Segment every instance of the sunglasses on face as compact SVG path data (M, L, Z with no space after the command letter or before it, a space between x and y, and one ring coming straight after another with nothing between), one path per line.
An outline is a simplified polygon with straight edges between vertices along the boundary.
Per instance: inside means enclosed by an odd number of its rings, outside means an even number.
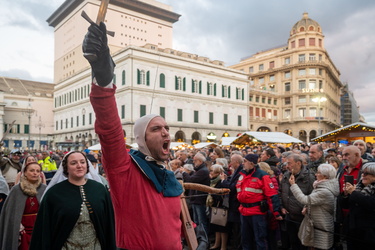
M373 174L365 172L363 172L362 175L365 176L369 175L373 175Z

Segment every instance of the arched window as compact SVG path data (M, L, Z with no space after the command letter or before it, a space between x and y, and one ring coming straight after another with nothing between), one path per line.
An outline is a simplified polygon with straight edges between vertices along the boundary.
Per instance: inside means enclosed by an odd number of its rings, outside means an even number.
M160 75L160 88L165 88L165 76L162 72Z

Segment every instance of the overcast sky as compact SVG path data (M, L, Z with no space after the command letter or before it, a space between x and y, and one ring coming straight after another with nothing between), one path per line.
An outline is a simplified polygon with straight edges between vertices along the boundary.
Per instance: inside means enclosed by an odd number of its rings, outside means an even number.
M321 25L325 39L325 47L334 63L341 73L341 82L348 83L367 122L375 125L375 113L372 102L375 95L375 17L375 0L362 0L358 1L348 0L270 0L266 1L252 0L158 0L172 6L174 11L181 15L180 20L174 24L174 49L196 54L223 61L228 66L238 63L241 58L251 55L259 51L286 44L292 27L295 23L301 19L304 12L308 12L310 18L316 21ZM3 1L0 10L0 76L47 82L53 82L53 28L48 26L46 19L66 0L14 0Z

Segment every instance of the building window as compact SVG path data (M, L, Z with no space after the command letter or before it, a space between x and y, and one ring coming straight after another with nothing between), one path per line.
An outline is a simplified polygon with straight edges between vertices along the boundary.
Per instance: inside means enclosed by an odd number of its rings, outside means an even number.
M309 61L315 61L316 59L316 54L314 53L310 53L309 56Z
M274 105L277 105L277 101L278 100L274 99Z
M304 118L306 115L306 108L299 108L299 116L300 118Z
M73 117L71 117L71 128L73 128L73 126L74 120L73 122Z
M275 75L271 75L270 74L269 79L270 82L275 81Z
M122 85L125 85L126 83L126 73L124 69L122 72Z
M275 67L275 62L273 61L272 60L269 64L269 68L272 69Z
M76 127L79 127L79 116L76 116Z
M289 97L285 97L285 105L290 105L291 103L291 98Z
M284 59L284 63L285 65L289 65L290 63L290 57L288 57Z
M82 126L85 126L85 115L82 115Z
M121 119L125 119L125 105L121 105Z
M58 130L58 121L56 121L55 128L55 130Z
M315 46L315 38L309 38L309 46Z
M89 113L89 125L93 124L92 123L92 113Z
M179 90L186 91L186 77L183 78L175 76L175 90Z
M224 125L228 125L228 114L224 114Z
M297 57L299 57L299 60L298 58L299 62L305 62L305 54L301 54Z
M285 111L284 109L284 117L285 119L289 119L291 116L291 110L290 109L286 109Z
M160 75L160 88L165 88L165 76L162 72Z
M300 103L306 103L306 96L299 96L298 101Z
M322 90L323 90L323 81L321 80L319 80L319 89Z
M295 48L295 41L292 41L291 44L291 48Z
M165 119L165 107L160 107L159 113L161 114L159 115Z
M299 47L304 47L305 45L305 38L301 39L298 40L299 44Z
M291 73L292 72L288 71L284 73L284 78L287 78L285 79L291 78Z
M255 101L258 102L259 102L259 96L256 96Z
M264 77L260 77L259 80L259 84L265 83L264 82Z
M62 131L63 127L63 120L60 120L60 128ZM77 118L78 118L78 117L77 116Z
M312 75L316 75L316 69L314 68L309 68L309 74Z
M264 69L264 64L260 64L259 67L259 71L263 71Z
M316 84L316 80L314 79L309 79L309 89L316 89L317 88Z
M30 133L29 129L29 125L27 124L25 124L24 127L24 132L25 134L29 134Z
M319 69L319 75L322 76L323 74L323 70L321 69Z
M209 124L214 124L214 113L213 112L209 112Z
M317 111L316 113L317 109L315 108L311 108L309 109L310 117L316 117L317 115Z
M254 71L254 67L252 66L250 67L249 68L249 73L253 73Z
M238 126L242 126L242 116L238 115L238 122L237 120Z
M194 123L199 123L199 111L194 111Z
M199 81L197 80L192 80L192 93L197 93L201 94L202 92L202 81L197 82Z
M299 80L299 90L305 89L306 87L306 81L304 80Z
M177 121L182 122L183 120L183 110L181 109L177 109Z
M116 74L113 75L113 80L112 81L115 86L116 84Z
M262 97L262 103L265 103L265 97Z
M299 69L298 74L299 76L303 76L306 75L306 69Z
M285 83L285 91L288 92L291 90L291 86L290 82L286 82L288 83Z
M146 115L146 105L140 105L140 117L142 117Z

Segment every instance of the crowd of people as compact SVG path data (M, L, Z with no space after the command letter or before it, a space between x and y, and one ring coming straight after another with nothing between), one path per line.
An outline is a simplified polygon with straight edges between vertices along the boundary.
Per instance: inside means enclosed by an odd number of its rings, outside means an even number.
M295 144L288 147L281 145L261 145L247 146L241 149L236 147L191 149L169 151L163 163L169 177L188 183L196 183L216 188L228 188L232 191L228 195L209 194L196 190L185 190L185 196L193 221L203 228L210 243L209 249L307 249L311 247L319 249L370 249L374 242L375 218L375 159L373 155L373 145L357 139L352 145L336 147L331 144ZM0 246L4 249L69 249L73 246L83 246L87 249L116 249L115 224L122 223L115 220L114 204L110 199L111 182L115 191L120 189L115 185L123 185L123 176L119 174L118 180L107 182L107 175L102 165L102 152L93 152L86 149L82 151L28 153L15 150L0 158L5 175L0 176L1 207L0 226ZM314 226L314 243L306 246L300 238L301 224L305 217L309 208ZM210 223L211 210L218 207L228 209L227 225L223 226ZM151 219L160 224L160 216L152 211L153 202L147 209L144 203L153 198L149 197L135 209L151 214L141 223L135 221L135 226L150 224ZM186 243L179 233L180 222L172 227L166 226L165 230L178 232L175 249L182 249ZM182 191L177 182L170 181L166 184L175 191L165 191L165 195L178 198ZM158 169L148 173L153 180L147 182L154 191L160 183ZM129 245L127 236L135 233L123 232L117 235L129 250L138 247ZM152 241L157 237L151 234L145 237L137 233L138 237L133 244L137 245L144 240ZM15 163L20 167L11 178L4 178L12 172L6 165L14 167ZM45 176L51 172L55 175L48 184ZM134 180L126 182L133 185L137 178L132 173ZM143 182L137 188L147 190ZM47 157L49 167L42 167ZM136 194L130 198L136 201L140 197ZM168 244L153 249L170 248ZM133 150L129 155L143 151ZM171 208L162 207L163 213ZM120 200L115 201L122 206ZM123 218L123 214L116 217Z

